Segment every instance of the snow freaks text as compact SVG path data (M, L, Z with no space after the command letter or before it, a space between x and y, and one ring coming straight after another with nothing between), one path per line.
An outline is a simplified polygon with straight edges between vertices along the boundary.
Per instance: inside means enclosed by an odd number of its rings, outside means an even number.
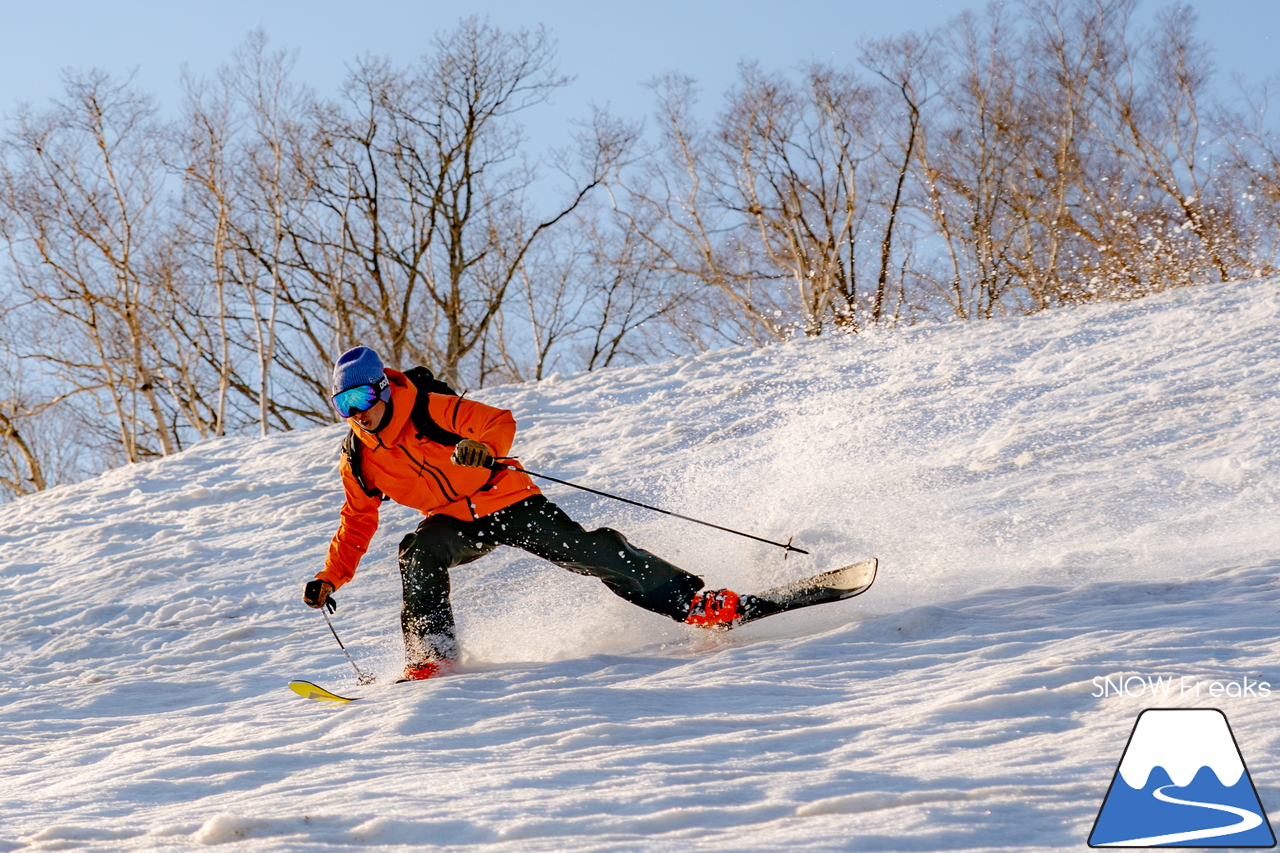
M1254 680L1246 676L1236 680L1209 679L1187 676L1156 676L1134 675L1099 676L1092 679L1094 690L1090 696L1097 698L1116 696L1155 698L1221 698L1246 699L1269 698L1273 692L1269 682Z

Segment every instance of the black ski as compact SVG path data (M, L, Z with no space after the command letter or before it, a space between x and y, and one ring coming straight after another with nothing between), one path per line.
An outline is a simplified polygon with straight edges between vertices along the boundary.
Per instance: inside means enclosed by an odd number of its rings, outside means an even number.
M744 596L746 614L733 624L740 625L783 612L816 605L848 599L861 594L871 587L877 575L878 560L874 558L825 572L749 596Z

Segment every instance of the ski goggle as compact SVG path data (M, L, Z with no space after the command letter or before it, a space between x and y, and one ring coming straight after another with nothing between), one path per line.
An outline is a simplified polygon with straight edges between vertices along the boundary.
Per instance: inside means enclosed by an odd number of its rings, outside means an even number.
M345 390L333 396L333 404L342 418L349 418L358 413L368 411L379 401L383 392L389 388L389 382L384 376L377 383L359 385Z

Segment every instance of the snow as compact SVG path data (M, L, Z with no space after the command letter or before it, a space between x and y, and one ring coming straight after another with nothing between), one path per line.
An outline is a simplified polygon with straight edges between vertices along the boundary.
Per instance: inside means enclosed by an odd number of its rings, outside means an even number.
M1170 292L1144 301L1053 311L1033 317L741 349L479 392L484 402L513 408L522 427L516 447L528 468L808 549L808 558L552 484L544 491L588 526L609 526L718 585L748 592L873 555L882 561L877 586L857 600L774 617L727 634L707 634L631 608L594 582L505 549L452 573L463 657L458 674L423 684L362 688L319 615L300 604L301 585L317 570L337 520L339 427L202 443L181 454L0 505L0 850L350 850L583 851L1082 850L1137 716L1146 707L1220 708L1228 718L1264 807L1280 809L1280 643L1276 629L1280 595L1280 282L1263 280ZM355 581L339 592L334 624L362 667L388 679L401 667L395 547L414 515L392 505ZM284 686L296 676L369 698L339 707L302 700Z

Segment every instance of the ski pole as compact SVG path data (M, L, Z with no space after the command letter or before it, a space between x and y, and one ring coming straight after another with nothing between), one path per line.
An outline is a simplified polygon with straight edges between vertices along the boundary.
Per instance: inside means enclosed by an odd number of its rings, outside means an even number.
M374 684L375 678L362 672L341 640L334 627L329 617L325 607L321 606L319 609L336 641L357 673L358 677L357 684L362 685Z
M737 530L694 518L612 494L504 463L495 458L490 467L522 472L528 475L536 477L649 510L737 535L777 547L784 548L787 553L794 552L808 555L808 551L793 546L790 540L786 543L777 542ZM501 457L501 459L508 459L512 457Z

